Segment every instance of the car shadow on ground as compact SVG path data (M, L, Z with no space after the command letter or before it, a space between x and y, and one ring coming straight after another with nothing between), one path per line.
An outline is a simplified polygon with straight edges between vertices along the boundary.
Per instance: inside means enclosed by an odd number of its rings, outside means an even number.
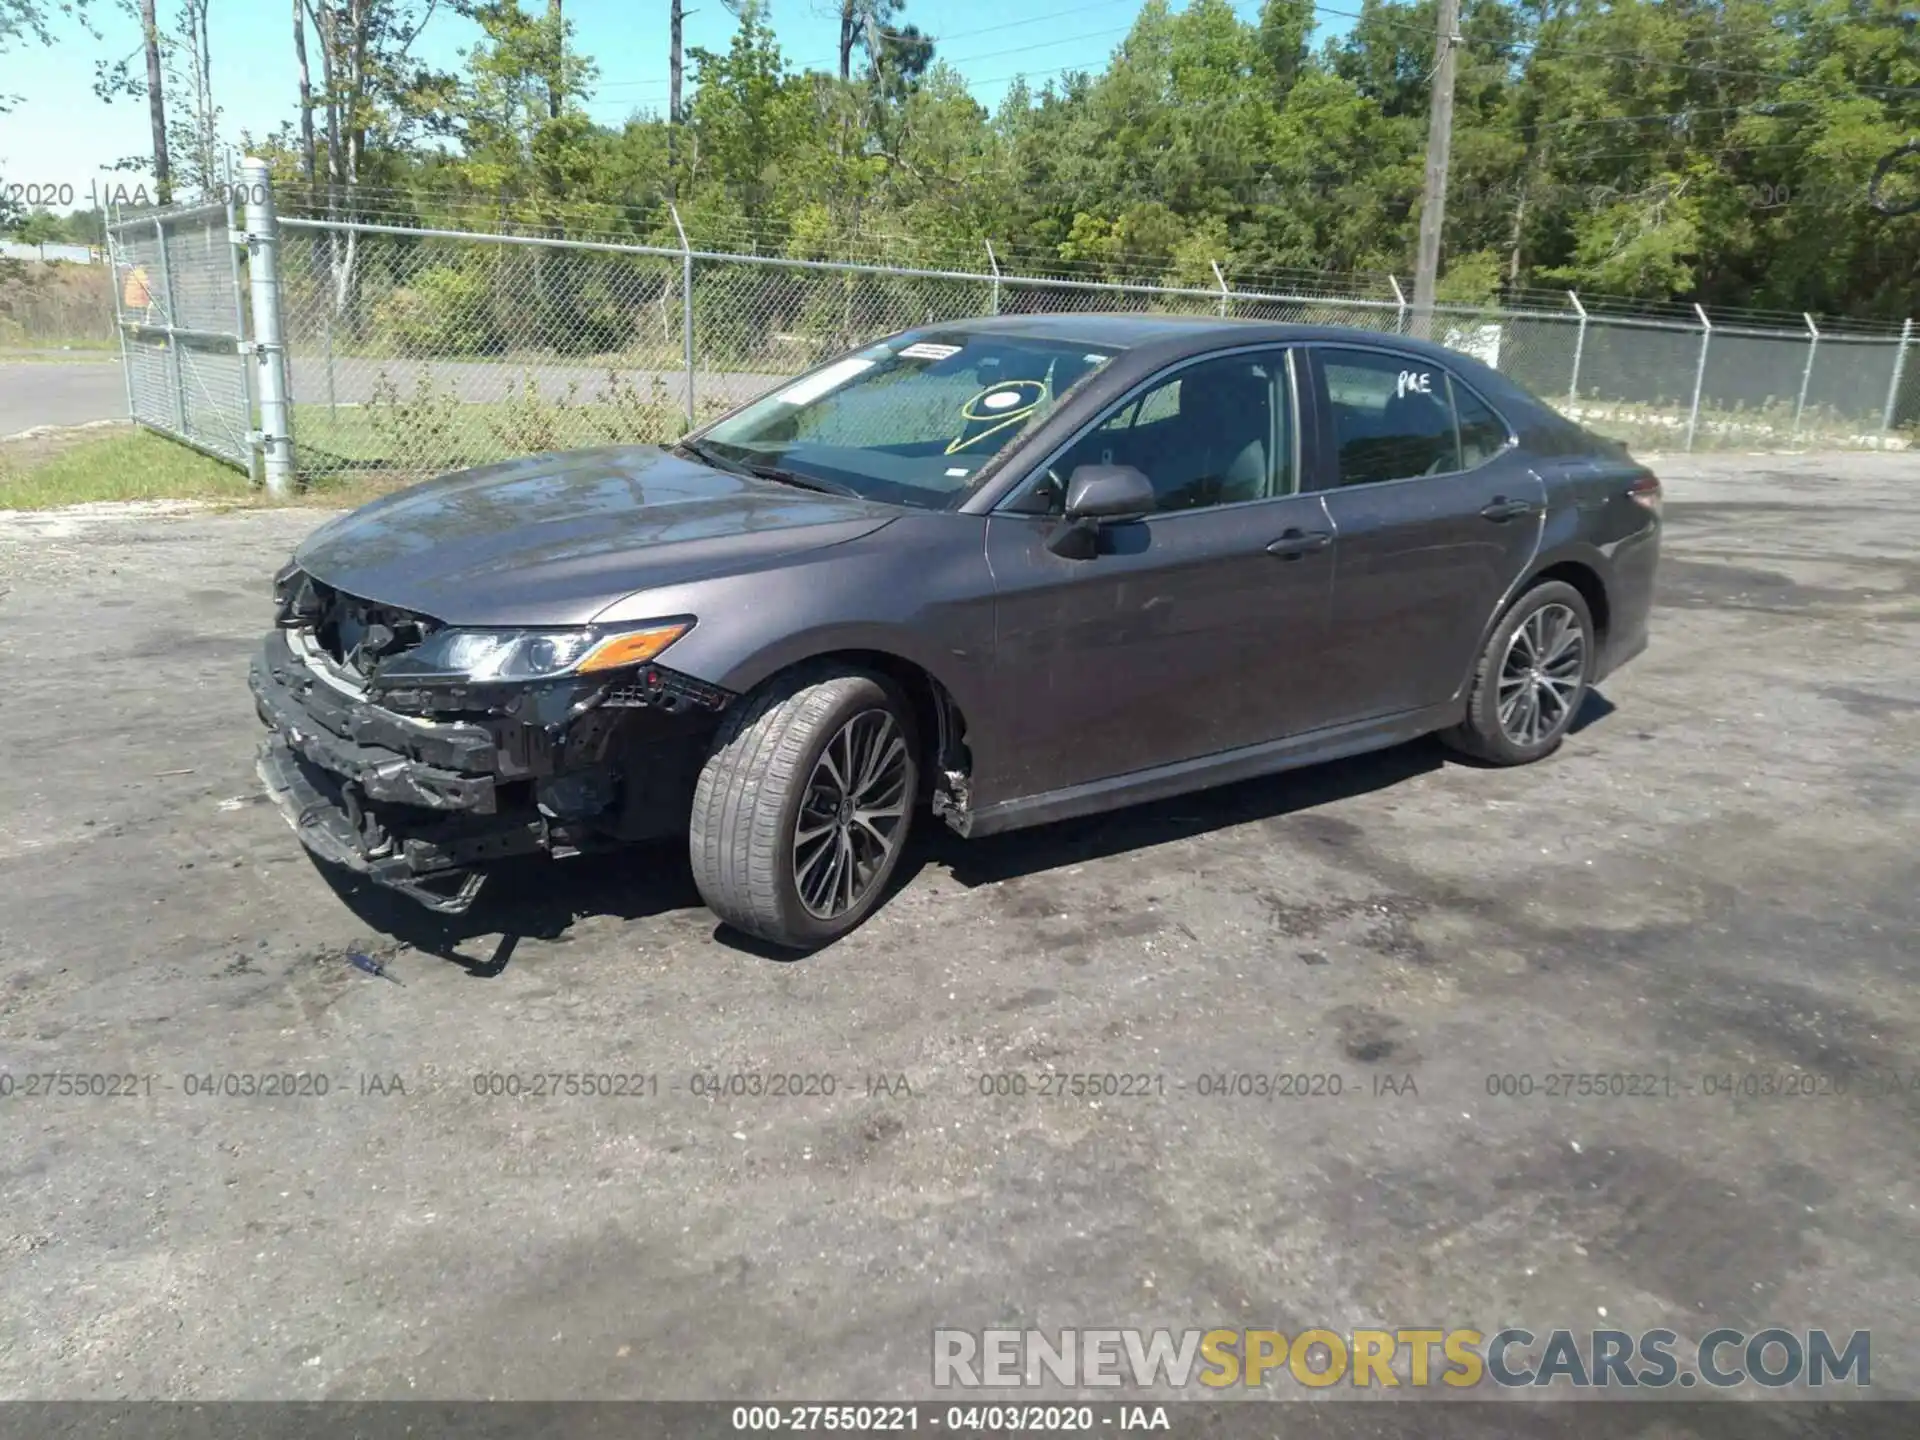
M967 841L923 813L888 889L888 899L933 865L970 890L1250 823L1271 820L1381 790L1455 762L1479 767L1430 736L1383 750L1075 820ZM456 963L477 979L502 974L522 938L558 942L580 918L605 915L627 920L701 907L683 842L670 839L567 860L532 859L498 864L470 910L458 915L438 914L401 895L317 861L314 867L361 922L402 944ZM807 956L757 940L721 923L712 931L716 942L769 961L790 962ZM1573 735L1610 716L1617 707L1592 691L1570 731ZM489 935L499 937L490 956L479 960L460 947Z
M921 825L893 883L903 887L927 864L939 865L967 888L997 883L1249 823L1270 820L1377 791L1455 763L1478 767L1484 764L1450 750L1432 735L1407 743L1343 759L1097 815L976 840L964 840L938 823ZM1596 692L1590 692L1568 733L1573 734L1605 718L1617 708Z
M316 860L313 865L345 906L365 925L401 944L458 964L475 978L495 978L505 970L521 940L560 941L577 920L601 914L629 920L701 906L702 902L692 878L683 840L637 845L562 861L538 858L496 865L469 911L455 915L433 912L408 897ZM473 940L498 936L490 955L480 959L462 949Z

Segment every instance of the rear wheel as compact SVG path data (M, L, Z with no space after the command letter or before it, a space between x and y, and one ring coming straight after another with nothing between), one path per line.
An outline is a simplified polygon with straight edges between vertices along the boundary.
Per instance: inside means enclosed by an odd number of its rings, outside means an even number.
M1565 582L1546 581L1521 594L1496 626L1476 667L1464 721L1441 736L1451 747L1481 760L1500 765L1526 764L1543 758L1557 749L1585 700L1594 663L1597 639L1585 597Z
M897 866L909 831L918 794L917 742L909 706L891 682L867 673L814 671L785 676L739 704L717 737L696 786L690 829L690 853L694 877L704 900L720 919L749 934L792 949L815 949L851 931L877 906Z

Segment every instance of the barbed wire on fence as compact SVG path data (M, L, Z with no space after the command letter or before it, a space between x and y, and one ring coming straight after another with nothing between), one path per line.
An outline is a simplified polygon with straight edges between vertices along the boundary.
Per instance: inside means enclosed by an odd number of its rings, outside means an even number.
M1906 365L1912 326L1892 336L1800 316L1790 329L1763 312L1618 311L1605 298L1536 291L1513 303L1438 305L1426 326L1392 276L1356 277L1345 290L1314 274L1235 275L1214 264L1206 284L1127 278L1002 251L985 239L974 263L921 254L880 259L726 251L671 212L646 235L540 234L533 218L486 228L430 223L398 194L355 197L362 219L316 217L318 195L294 194L278 224L283 321L299 472L311 483L364 474L396 482L517 455L600 444L665 442L843 351L892 333L982 314L1036 315L1115 310L1347 326L1405 334L1416 328L1497 368L1595 431L1642 446L1779 448L1791 444L1894 444L1896 423L1920 419L1920 364Z

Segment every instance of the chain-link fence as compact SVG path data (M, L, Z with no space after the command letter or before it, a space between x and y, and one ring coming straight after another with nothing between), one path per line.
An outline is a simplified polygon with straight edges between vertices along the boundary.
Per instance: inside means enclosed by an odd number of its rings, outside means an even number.
M108 226L114 311L120 338L131 419L245 468L252 468L253 412L243 348L247 327L233 210L227 202L155 212L116 220Z
M1897 333L1777 328L1756 323L1592 313L1571 293L1563 309L1439 306L1430 318L1414 313L1396 281L1371 294L1293 293L1234 283L1216 268L1214 286L1168 286L1004 271L988 250L980 272L705 251L695 248L445 230L313 218L278 220L281 315L277 332L256 338L287 355L297 470L310 481L363 474L393 482L520 455L600 444L664 442L847 349L898 330L972 316L1115 311L1236 317L1423 334L1486 361L1595 431L1652 449L1902 445L1899 430L1920 423L1920 362L1908 363L1913 327ZM182 403L202 389L193 318L129 319L123 308L135 418L202 442L209 409ZM234 313L215 264L187 265L189 224L177 216L166 254L144 255L139 222L115 231L116 274L140 268L175 304Z

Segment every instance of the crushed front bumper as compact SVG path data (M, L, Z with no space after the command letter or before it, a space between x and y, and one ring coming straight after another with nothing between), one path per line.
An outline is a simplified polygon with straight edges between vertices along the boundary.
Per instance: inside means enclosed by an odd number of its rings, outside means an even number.
M249 681L259 716L270 732L256 766L264 787L303 844L321 859L390 886L439 911L463 911L479 891L485 862L547 850L551 846L550 819L538 809L525 753L502 747L500 732L486 725L403 715L329 686L293 654L283 633L270 635L250 668Z

